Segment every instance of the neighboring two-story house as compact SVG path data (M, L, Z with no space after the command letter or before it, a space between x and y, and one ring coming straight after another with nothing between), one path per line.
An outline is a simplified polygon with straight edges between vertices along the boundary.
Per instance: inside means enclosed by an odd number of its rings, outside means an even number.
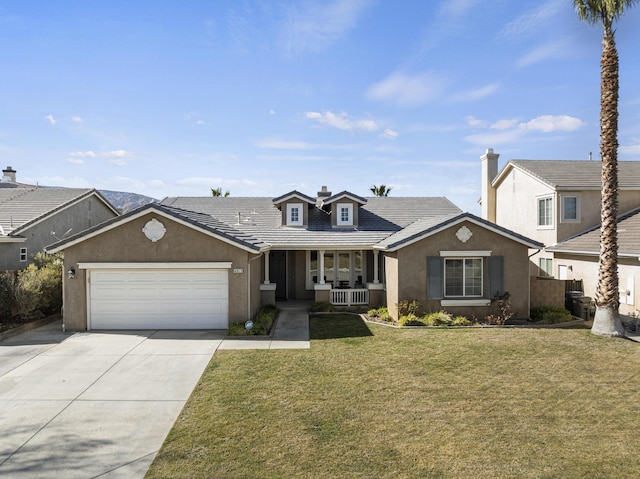
M601 162L586 160L509 160L498 174L498 155L489 148L481 158L482 166L482 217L542 243L547 247L538 252L531 250L531 276L552 276L558 279L582 279L584 283L584 293L594 298L598 272L601 183ZM640 279L640 237L635 226L637 209L640 205L640 161L620 161L619 166L619 211L621 215L618 233L621 248L619 258L621 265L620 275L621 297L622 311L637 309L634 293L636 278Z
M38 187L16 182L16 170L7 166L0 181L0 270L18 270L27 267L32 261L33 255L44 250L44 248L66 237L101 223L119 214L100 193L93 189Z
M277 197L176 197L145 206L63 240L48 249L53 252L63 251L66 274L64 280L65 325L69 329L227 329L229 322L245 322L262 305L284 300L324 301L339 305L388 306L391 315L397 317L397 303L403 300L419 300L428 311L447 310L455 314L483 317L490 313L491 299L506 292L511 293L513 309L519 317L529 317L528 248L542 248L541 244L461 210L445 198L362 197L347 191L332 195L325 187L314 197L294 190Z

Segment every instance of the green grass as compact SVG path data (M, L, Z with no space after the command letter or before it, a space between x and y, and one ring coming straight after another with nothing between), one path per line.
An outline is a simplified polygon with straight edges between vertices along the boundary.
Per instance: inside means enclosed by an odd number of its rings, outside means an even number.
M588 330L506 329L405 330L364 323L359 317L347 315L319 315L311 317L311 350L217 351L150 469L147 478L597 478L640 478L640 435L638 375L640 371L640 343L594 336Z

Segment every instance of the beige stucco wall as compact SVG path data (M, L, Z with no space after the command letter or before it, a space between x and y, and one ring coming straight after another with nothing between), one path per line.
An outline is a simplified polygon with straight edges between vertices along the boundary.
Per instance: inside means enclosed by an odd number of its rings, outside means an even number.
M64 270L74 267L77 273L74 279L64 279L64 317L65 327L70 330L85 330L87 315L87 272L78 268L78 263L105 262L125 263L130 262L205 262L232 261L232 266L229 272L229 322L243 322L254 314L260 302L260 294L261 262L257 260L248 263L249 259L257 256L232 245L195 230L155 213L150 213L64 250ZM152 217L161 222L167 230L163 238L154 243L145 237L142 229ZM242 269L243 273L234 273L233 269ZM249 284L251 289L251 299L248 298ZM251 273L251 281L247 280Z
M594 256L569 255L556 253L556 263L562 265L571 266L567 279L583 280L584 291L585 295L595 299L598 279L598 258ZM619 310L621 314L632 315L640 308L640 261L633 258L620 258L618 267L619 277L619 284L620 290L629 291L629 295L625 294L625 303L621 302Z
M492 256L504 256L504 289L511 294L512 308L517 317L529 317L529 263L526 246L470 222L463 222L418 242L401 249L396 253L395 258L387 256L385 260L387 295L387 304L390 312L397 314L396 303L403 300L417 300L422 303L425 312L445 309L451 313L482 318L491 313L490 308L486 307L450 306L443 308L438 300L427 300L427 256L440 256L440 251L491 251ZM465 225L474 235L464 244L456 236L456 232ZM483 271L484 275L484 297L488 297L489 285L489 271L485 260ZM394 276L397 276L397 292L392 287Z

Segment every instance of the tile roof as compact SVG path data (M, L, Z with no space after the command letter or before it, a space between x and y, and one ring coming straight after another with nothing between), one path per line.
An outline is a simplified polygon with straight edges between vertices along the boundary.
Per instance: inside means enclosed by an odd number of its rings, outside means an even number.
M100 194L92 189L41 187L33 187L29 188L0 188L0 235L19 234L21 230L55 212L83 198L92 194L99 196L108 204Z
M332 228L330 214L315 206L310 206L309 215L309 224L307 228L281 226L281 211L274 206L272 198L260 197L174 197L163 200L161 204L186 210L207 214L232 227L246 233L275 248L299 248L326 247L343 248L372 246L422 217L437 217L444 218L454 214L458 214L462 211L447 199L442 197L375 197L366 199L366 204L359 208L359 219L357 228Z
M494 185L501 181L512 166L524 171L555 189L584 190L601 190L601 162L584 160L511 160L503 169L494 181ZM619 171L619 189L640 189L640 161L618 161Z
M618 217L618 253L619 257L636 257L640 258L640 207ZM546 247L546 251L588 255L599 255L600 247L600 224L566 240L550 247Z

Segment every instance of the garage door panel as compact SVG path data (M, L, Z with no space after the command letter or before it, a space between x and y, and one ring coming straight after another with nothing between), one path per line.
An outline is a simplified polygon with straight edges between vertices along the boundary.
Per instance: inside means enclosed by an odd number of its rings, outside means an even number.
M90 328L95 329L226 329L228 325L228 270L166 270L162 269L144 270L117 270L97 271L90 271Z

